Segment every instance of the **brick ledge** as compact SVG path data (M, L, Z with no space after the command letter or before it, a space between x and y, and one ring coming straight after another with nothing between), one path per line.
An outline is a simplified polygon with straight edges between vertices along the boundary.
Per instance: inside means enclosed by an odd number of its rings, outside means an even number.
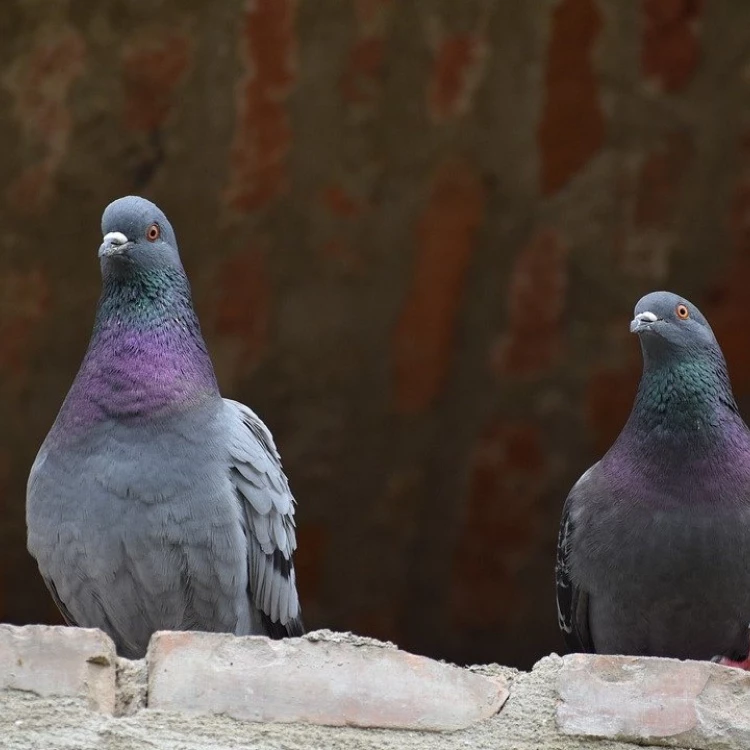
M400 748L442 750L459 746L521 750L541 748L629 750L646 745L706 750L750 748L750 673L706 662L591 655L547 656L528 674L493 665L465 669L406 653L392 645L352 635L322 631L286 641L197 633L160 633L154 636L146 659L135 662L116 658L111 641L101 631L59 627L0 625L0 736L11 748L97 748L104 744L113 750L135 747L146 739L156 747L227 748Z

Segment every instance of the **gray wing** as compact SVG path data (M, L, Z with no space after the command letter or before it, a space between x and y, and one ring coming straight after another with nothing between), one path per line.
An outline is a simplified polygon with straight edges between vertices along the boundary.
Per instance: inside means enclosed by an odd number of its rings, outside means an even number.
M233 416L230 443L231 464L230 473L232 482L244 511L244 526L248 551L249 595L252 603L259 613L267 634L275 638L303 635L304 629L297 591L293 555L296 548L296 538L294 516L296 504L283 471L279 454L269 430L250 408L229 399L223 399Z
M577 501L578 495L594 467L592 467L576 483L565 502L558 539L556 563L556 590L558 623L569 650L575 652L594 652L589 622L589 594L573 581L570 568L571 548L575 541L576 527L570 510Z

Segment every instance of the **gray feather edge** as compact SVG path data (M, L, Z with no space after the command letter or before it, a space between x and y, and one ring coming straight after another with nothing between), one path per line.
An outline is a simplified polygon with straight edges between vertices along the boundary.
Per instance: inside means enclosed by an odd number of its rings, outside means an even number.
M270 432L257 415L249 407L229 399L224 399L226 405L236 418L230 421L233 426L230 438L231 478L243 511L243 522L248 544L249 593L256 608L263 614L272 635L300 635L304 633L296 584L296 577L292 558L297 545L294 516L296 504L283 471L279 454Z

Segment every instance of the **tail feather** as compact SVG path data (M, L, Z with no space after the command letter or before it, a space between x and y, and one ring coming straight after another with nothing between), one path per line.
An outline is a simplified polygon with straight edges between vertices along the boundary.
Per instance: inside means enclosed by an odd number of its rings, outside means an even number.
M301 616L290 620L285 626L279 622L274 622L262 611L261 616L266 634L273 639L281 639L291 637L299 637L305 634L306 630Z

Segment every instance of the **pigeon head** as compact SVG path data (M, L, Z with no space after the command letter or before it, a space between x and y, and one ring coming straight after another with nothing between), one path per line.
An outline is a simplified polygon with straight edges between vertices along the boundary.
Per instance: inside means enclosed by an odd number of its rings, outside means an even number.
M107 206L102 217L102 225L103 240L98 252L104 274L126 275L135 272L169 268L182 269L174 231L165 214L152 202L137 196L127 196L114 201Z
M199 327L193 307L190 285L181 262L174 231L167 217L154 203L138 196L128 196L112 201L104 211L101 224L103 239L98 253L102 272L102 293L97 313L97 329L108 325L107 321L127 322L128 327L135 329L162 329L164 336L172 324L191 330L200 338Z
M684 298L665 290L646 295L637 304L629 329L639 337L643 355L643 372L631 419L633 423L650 430L655 424L675 435L690 435L693 441L698 434L709 440L715 437L711 429L727 419L734 421L738 414L723 354L708 322L696 306Z
M113 201L104 211L102 221L103 240L98 252L102 271L102 288L89 347L65 406L65 416L61 423L66 429L109 419L147 419L155 413L206 398L217 398L218 391L213 368L193 305L190 285L180 260L174 232L164 213L154 203L139 197L129 196Z
M666 357L695 356L703 352L720 353L718 344L709 323L697 307L687 300L671 292L659 291L644 296L636 305L633 319L630 324L630 331L639 335L645 359L657 361Z

